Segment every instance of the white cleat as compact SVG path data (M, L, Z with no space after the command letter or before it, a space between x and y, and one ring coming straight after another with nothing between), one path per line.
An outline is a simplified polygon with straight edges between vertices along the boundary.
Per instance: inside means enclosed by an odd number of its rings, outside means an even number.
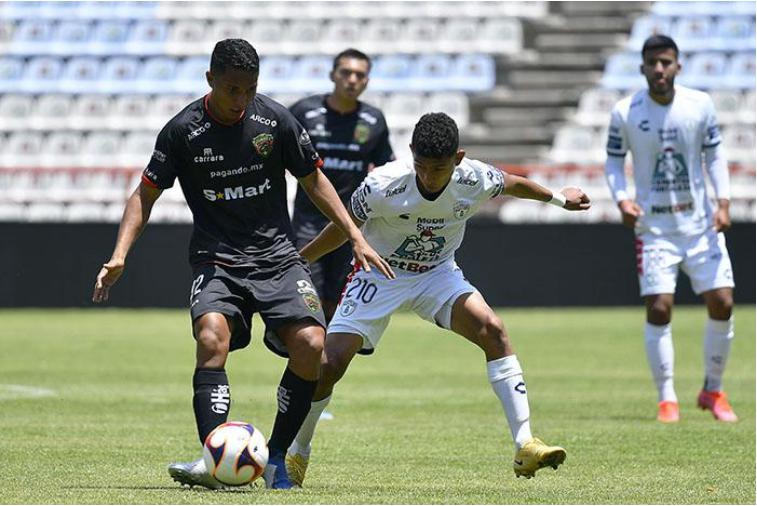
M218 490L228 488L209 474L206 468L205 461L201 458L192 462L182 463L173 463L168 466L168 471L173 480L183 485L188 485L191 489L195 486L201 486L213 490Z

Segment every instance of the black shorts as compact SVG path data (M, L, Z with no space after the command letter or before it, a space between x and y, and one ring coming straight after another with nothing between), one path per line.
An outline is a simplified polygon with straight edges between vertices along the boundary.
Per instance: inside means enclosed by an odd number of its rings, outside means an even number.
M339 300L347 277L352 270L353 253L350 243L345 243L337 249L310 265L311 275L314 286L323 300L335 303ZM299 250L316 237L329 222L328 221L319 229L319 223L307 222L300 222L295 224L296 246Z
M191 291L190 308L192 322L204 314L216 312L229 316L234 322L230 345L230 351L246 347L251 341L252 315L258 312L266 324L265 343L272 351L282 356L288 356L285 346L276 333L279 328L288 323L310 318L325 329L326 323L320 300L312 284L307 266L302 261L282 268L279 272L266 275L247 267L235 267L209 263L193 266L194 278Z

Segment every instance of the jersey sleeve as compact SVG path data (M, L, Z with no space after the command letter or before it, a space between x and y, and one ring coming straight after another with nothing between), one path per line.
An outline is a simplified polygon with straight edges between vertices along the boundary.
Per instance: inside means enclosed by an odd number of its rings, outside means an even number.
M381 132L377 144L371 154L370 162L376 167L381 166L395 159L389 139L389 131L385 120L382 115L381 121L382 126Z
M369 175L353 193L350 200L350 207L353 215L360 221L365 222L378 216L378 204L380 204L380 193L377 182L369 173Z
M322 165L322 161L312 144L311 140L307 132L288 110L284 109L282 114L280 114L280 133L282 141L283 155L284 166L297 178L307 176Z
M162 190L172 187L177 176L180 162L178 154L182 138L169 124L164 127L158 135L156 141L153 153L149 162L142 175L142 181L151 186Z
M703 149L715 147L721 143L721 137L720 130L716 116L714 105L711 99L708 97L705 106L704 133L702 147Z
M628 147L627 137L626 136L624 122L617 105L612 111L608 133L606 148L607 153L609 156L620 157L625 157Z

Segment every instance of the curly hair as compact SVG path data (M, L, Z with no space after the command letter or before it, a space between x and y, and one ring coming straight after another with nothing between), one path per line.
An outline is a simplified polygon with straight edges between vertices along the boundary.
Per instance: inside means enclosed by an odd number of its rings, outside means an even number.
M447 158L453 155L457 152L459 143L459 134L457 126L454 120L444 113L427 113L422 116L415 126L412 136L412 145L414 154L421 157L428 158Z
M257 74L260 66L258 54L252 45L244 39L227 39L217 42L212 53L210 63L210 69L213 74L222 74L229 68Z

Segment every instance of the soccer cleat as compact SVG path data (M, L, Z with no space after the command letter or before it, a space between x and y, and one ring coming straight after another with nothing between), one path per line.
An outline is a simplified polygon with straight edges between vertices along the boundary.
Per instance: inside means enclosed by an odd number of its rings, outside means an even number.
M516 453L514 460L513 467L516 477L524 476L528 479L534 477L537 470L546 467L551 467L555 469L565 461L566 455L566 451L560 447L547 445L537 438L532 438L523 445Z
M657 421L664 423L675 423L679 421L679 403L672 401L662 401L658 403L658 410Z
M716 420L727 422L737 422L738 419L728 401L726 393L721 391L708 391L702 390L698 397L697 406L703 410L710 410Z
M173 463L168 466L168 471L173 480L183 485L187 485L191 488L197 485L213 490L218 490L227 488L226 486L211 476L206 467L204 460L201 458L195 461L186 463Z
M266 488L271 489L285 489L300 488L298 484L293 483L288 476L284 457L283 453L282 455L270 456L263 473L263 477L265 482Z
M287 451L285 458L285 462L288 475L291 481L297 486L302 487L309 461L309 457L298 453L291 454Z

